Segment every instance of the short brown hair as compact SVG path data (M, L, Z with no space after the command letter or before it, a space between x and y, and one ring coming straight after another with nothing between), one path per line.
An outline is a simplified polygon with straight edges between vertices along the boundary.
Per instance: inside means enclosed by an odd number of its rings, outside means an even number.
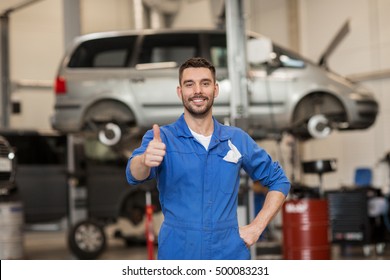
M182 76L184 70L188 68L208 68L211 72L215 83L216 79L216 72L215 68L211 62L204 58L200 57L194 57L189 59L182 64L179 69L179 84L181 84Z

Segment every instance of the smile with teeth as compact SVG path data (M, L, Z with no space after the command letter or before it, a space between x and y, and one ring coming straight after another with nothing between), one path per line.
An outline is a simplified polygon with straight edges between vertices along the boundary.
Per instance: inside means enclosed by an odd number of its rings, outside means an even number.
M189 100L196 104L200 104L206 101L208 99L204 97L194 97Z

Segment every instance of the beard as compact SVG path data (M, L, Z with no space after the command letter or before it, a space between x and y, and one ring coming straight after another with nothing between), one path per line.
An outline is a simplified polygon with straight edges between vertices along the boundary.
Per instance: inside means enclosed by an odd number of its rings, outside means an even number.
M214 92L211 98L211 99L201 94L195 95L191 97L186 100L183 97L182 100L183 105L190 115L195 118L202 118L209 114L213 105L214 99ZM197 105L193 103L193 100L197 98L204 98L204 103L206 103L201 106L197 106Z

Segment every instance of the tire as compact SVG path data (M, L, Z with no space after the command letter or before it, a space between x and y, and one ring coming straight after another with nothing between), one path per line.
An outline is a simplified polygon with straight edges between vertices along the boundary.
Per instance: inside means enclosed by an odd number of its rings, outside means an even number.
M78 259L85 260L92 260L98 258L101 253L105 250L106 246L106 236L102 226L96 222L91 220L87 220L85 221L81 221L71 228L68 237L68 243L69 247L72 252Z

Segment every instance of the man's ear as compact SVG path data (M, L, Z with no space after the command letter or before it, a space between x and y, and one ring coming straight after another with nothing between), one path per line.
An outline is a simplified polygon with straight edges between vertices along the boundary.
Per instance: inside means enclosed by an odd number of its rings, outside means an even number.
M180 100L182 100L182 96L181 87L179 86L177 86L177 96L178 96Z
M215 89L214 98L217 98L219 94L219 84L217 83L215 83Z

